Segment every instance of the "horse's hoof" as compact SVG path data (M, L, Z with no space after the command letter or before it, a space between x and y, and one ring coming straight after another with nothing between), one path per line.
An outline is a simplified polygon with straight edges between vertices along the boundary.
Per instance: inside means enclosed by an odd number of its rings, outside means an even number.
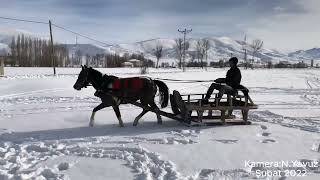
M133 126L137 126L138 123L133 123Z

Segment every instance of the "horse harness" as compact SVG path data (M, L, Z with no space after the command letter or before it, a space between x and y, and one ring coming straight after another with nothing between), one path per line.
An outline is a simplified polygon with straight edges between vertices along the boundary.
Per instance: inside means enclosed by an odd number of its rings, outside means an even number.
M121 78L113 77L115 78L105 75L103 76L104 81L102 83L100 87L95 94L97 96L99 96L100 93L109 93L115 96L116 97L129 97L133 95L137 94L140 92L144 85L144 83L143 79L138 77L128 78Z

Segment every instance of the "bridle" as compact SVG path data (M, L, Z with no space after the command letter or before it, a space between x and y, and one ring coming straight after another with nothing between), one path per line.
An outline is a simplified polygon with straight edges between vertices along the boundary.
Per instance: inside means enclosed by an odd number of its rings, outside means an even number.
M86 74L84 81L82 81L82 87L87 88L87 86L92 86L88 80L89 72L88 68L86 71L87 71Z

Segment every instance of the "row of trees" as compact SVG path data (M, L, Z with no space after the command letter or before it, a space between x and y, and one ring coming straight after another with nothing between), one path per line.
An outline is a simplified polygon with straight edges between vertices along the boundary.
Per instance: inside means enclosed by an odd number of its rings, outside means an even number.
M146 59L143 54L132 54L126 53L122 56L116 53L112 54L99 54L91 55L87 54L84 56L82 52L78 49L75 53L75 56L72 55L71 59L73 59L69 62L73 62L68 65L70 67L79 66L83 63L84 63L88 66L96 67L100 67L107 68L107 67L111 68L118 67L122 67L123 63L127 62L131 59L135 59L141 61L142 66L150 67L154 67L154 62L149 59Z
M177 60L177 63L179 68L183 68L183 66L190 66L193 64L200 64L200 67L205 67L203 61L205 56L205 58L207 63L208 54L208 50L211 48L210 41L207 39L201 39L197 41L197 45L196 50L195 52L188 52L191 58L191 63L182 62L184 54L184 47L186 51L187 50L188 50L190 46L190 42L185 42L185 45L182 38L179 38L175 40L175 48L174 48ZM156 58L157 59L156 64L156 68L158 68L159 62L163 55L163 47L161 44L157 44L155 49L153 50L153 54ZM199 62L194 62L195 60L196 58Z
M175 46L174 48L176 56L178 67L182 69L185 66L189 67L194 66L203 68L207 66L209 64L208 61L208 52L212 45L211 44L209 40L210 39L197 39L196 44L195 51L187 51L189 49L190 45L189 41L185 42L184 42L182 38L179 38L175 40ZM242 49L244 53L244 58L245 62L244 64L245 68L252 67L256 57L263 47L263 41L259 39L254 39L250 44L246 42L246 35L242 44ZM153 50L153 54L156 58L156 68L158 68L158 66L159 62L163 55L163 47L161 44L157 44L155 49ZM184 52L184 48L187 52L190 60L190 62L182 62L183 60ZM252 57L250 60L248 57L248 52L252 51Z
M29 37L23 34L13 37L10 45L11 49L11 57L8 63L12 66L19 66L23 67L27 66L42 67L48 67L53 65L51 54L51 48L50 43L48 40ZM69 54L68 48L64 45L55 44L53 57L55 60L55 66L60 67L80 66L84 60L87 65L92 65L98 67L121 67L123 63L131 59L136 59L142 61L143 65L148 66L154 66L154 63L150 60L146 60L142 54L126 54L123 56L116 54L102 54L90 55L88 54L84 55L79 49L74 53ZM196 41L195 50L186 52L190 60L189 63L183 62L184 50L189 50L190 44L188 41L184 42L182 38L175 39L175 45L174 49L176 54L177 64L179 68L183 68L185 66L198 66L202 68L206 67L208 64L208 52L211 46L209 39L199 39ZM251 44L247 44L246 36L242 44L244 53L245 65L246 68L251 66L256 56L263 46L263 41L259 39L253 40ZM160 60L163 56L164 50L162 45L159 43L153 51L153 54L157 60L155 66L158 69ZM248 60L247 55L249 49L252 53L252 59Z
M308 64L307 64L303 61L301 61L299 62L290 64L292 63L283 62L280 62L276 64L271 63L273 62L268 62L267 67L268 68L308 68ZM311 67L313 67L312 64Z
M13 37L10 45L11 53L8 57L6 61L6 65L24 67L52 67L53 65L51 54L52 54L50 42L49 40L29 37L22 34L15 37ZM79 50L75 51L74 53L70 53L66 45L56 44L53 47L54 51L53 57L55 62L55 67L70 67L79 66L84 62L88 65L96 67L121 67L123 63L131 59L136 59L141 61L144 66L150 67L154 66L154 62L150 60L145 58L143 54L130 54L126 53L123 57L118 54L99 54L91 55L87 54L85 55Z
M244 65L246 69L249 67L253 68L253 65L256 55L262 50L263 46L263 41L260 39L254 39L250 45L249 43L248 45L246 35L242 43L242 49L244 53ZM248 50L251 50L252 54L252 59L248 59Z
M45 67L52 66L51 50L50 41L44 39L32 38L23 34L13 37L10 46L11 50L11 54L10 58L8 62L11 66L17 66L24 67L28 66L41 67ZM54 44L54 57L56 61L56 66L63 66L69 58L68 57L68 51L66 47L62 45Z

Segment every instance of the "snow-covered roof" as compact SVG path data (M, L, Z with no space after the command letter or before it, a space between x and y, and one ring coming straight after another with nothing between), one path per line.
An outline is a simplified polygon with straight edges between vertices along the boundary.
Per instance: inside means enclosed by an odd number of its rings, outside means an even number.
M125 62L121 64L125 65L133 65L133 63L129 62Z
M281 61L278 63L285 64L289 64L287 65L291 64L289 61Z
M134 59L130 59L129 62L140 62L140 60Z

